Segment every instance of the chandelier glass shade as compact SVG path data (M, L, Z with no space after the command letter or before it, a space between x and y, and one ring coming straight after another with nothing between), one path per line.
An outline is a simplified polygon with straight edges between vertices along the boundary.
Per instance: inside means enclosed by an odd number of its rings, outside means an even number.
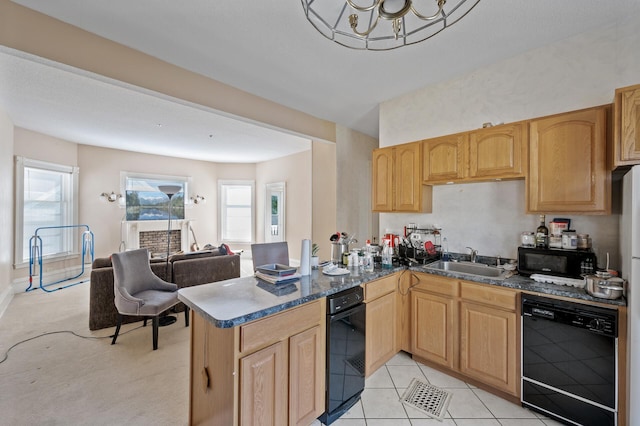
M424 41L457 22L473 9L480 0L301 0L306 17L319 32L332 41L350 48L364 50L390 50Z

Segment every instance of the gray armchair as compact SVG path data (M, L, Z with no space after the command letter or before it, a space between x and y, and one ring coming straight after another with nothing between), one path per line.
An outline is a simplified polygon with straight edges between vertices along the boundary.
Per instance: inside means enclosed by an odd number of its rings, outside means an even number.
M158 338L159 316L164 312L178 303L177 292L177 285L165 281L156 276L152 271L149 264L149 256L147 248L112 254L112 259L114 282L114 299L118 314L118 318L115 333L112 340L112 345L116 342L122 322L122 315L151 317L153 326L153 349L156 350L158 346ZM188 307L185 311L185 325L189 326ZM144 323L146 326L146 317Z
M254 272L258 266L277 263L278 264L289 265L288 242L275 242L273 243L260 243L251 245L252 257Z

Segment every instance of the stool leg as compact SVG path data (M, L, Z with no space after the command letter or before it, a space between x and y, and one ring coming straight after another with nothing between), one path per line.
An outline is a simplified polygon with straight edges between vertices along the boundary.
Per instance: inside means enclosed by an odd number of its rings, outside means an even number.
M185 307L185 312L184 310L185 316L185 327L188 327L189 325L189 314L190 308L186 306Z
M117 338L119 333L122 322L122 315L120 314L118 314L116 329L114 335L111 337L113 337L111 345L115 344Z
M153 350L157 350L158 346L158 336L159 320L159 316L154 316L152 320L153 336Z

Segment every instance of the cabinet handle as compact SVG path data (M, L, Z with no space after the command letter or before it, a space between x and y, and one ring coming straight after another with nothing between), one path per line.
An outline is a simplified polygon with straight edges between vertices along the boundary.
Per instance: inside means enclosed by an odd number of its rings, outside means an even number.
M207 367L204 367L201 373L202 377L202 382L203 392L205 392L206 393L210 386L210 380L209 373Z

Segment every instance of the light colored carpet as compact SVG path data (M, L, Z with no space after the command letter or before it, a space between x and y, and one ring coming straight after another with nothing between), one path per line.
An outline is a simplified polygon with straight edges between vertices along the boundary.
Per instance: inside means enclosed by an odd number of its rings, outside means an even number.
M33 338L12 348L6 360L0 363L0 425L184 425L188 423L189 376L189 328L184 327L184 314L178 315L178 322L159 329L159 349L152 351L152 333L151 324L143 328L140 323L123 325L116 345L111 345L111 339L84 339L68 333L58 333L37 337L42 334L60 331L72 331L82 336L95 337L108 336L114 332L113 328L90 332L88 328L89 282L51 293L46 293L40 290L16 295L0 320L0 362L11 346L21 341Z

